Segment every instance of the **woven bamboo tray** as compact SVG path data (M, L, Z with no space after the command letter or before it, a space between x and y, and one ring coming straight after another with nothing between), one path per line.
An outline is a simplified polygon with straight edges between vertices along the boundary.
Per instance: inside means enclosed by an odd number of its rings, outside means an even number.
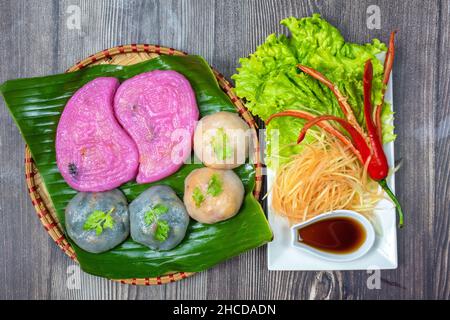
M45 229L60 248L73 260L77 262L76 254L66 239L58 220L55 209L50 199L45 186L31 156L28 146L26 146L25 155L25 168L27 188L34 207L39 218ZM101 64L130 65L154 58L160 55L187 55L187 53L170 48L146 44L131 44L110 48L97 53L77 63L66 71L73 72L89 66ZM247 123L252 130L254 145L254 151L255 176L256 182L254 192L255 199L259 199L262 185L262 169L257 132L256 133L257 126L252 116L245 107L242 101L234 94L231 84L216 70L212 68L214 74L221 88L229 97L235 106L238 112ZM177 272L157 277L149 278L117 279L114 280L125 284L140 285L158 285L173 282L184 279L194 274L191 272Z

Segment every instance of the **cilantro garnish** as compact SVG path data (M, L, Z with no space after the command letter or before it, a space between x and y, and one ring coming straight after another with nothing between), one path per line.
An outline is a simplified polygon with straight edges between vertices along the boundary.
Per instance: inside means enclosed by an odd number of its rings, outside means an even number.
M233 152L229 142L229 138L225 132L224 128L218 128L217 131L216 135L212 137L211 143L213 148L213 150L217 158L221 160L225 160L231 157Z
M154 234L154 239L161 242L165 241L168 237L168 236L170 229L168 222L165 220L158 220L156 223L156 230Z
M144 218L146 224L149 225L156 221L158 216L168 212L168 207L165 206L161 204L156 204L153 208L146 212Z
M218 174L213 174L209 182L208 183L207 193L213 196L214 197L218 196L223 190L222 186L222 182Z
M162 204L156 204L153 208L145 213L144 220L147 225L155 224L156 229L154 233L154 239L161 242L165 241L167 239L170 229L168 222L166 220L160 219L160 216L168 212L168 207Z
M112 217L111 214L114 210L116 208L112 207L109 211L105 213L104 211L98 210L93 211L88 217L85 222L83 226L84 231L85 230L95 230L97 236L101 234L105 228L113 229L114 226L116 222L115 221Z
M210 195L214 197L218 196L223 190L222 186L222 182L218 174L213 174L210 180L209 180L206 194ZM197 208L201 206L201 205L205 199L205 195L204 195L201 190L198 186L196 187L195 187L193 191L192 198L194 201Z
M196 207L200 207L201 203L205 200L205 198L201 191L199 187L198 186L194 188L193 192L192 197L195 203Z

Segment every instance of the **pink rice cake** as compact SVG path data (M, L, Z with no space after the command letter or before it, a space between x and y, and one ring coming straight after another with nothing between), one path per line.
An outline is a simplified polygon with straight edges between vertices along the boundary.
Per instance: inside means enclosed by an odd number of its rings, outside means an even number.
M99 77L86 84L71 97L64 109L57 127L56 144L56 158L58 167L65 181L75 190L87 192L97 192L111 190L132 179L136 176L138 167L138 151L134 142L123 129L115 118L112 105L114 95L119 85L119 80L109 77Z
M188 80L182 75L174 71L165 71L158 70L140 74L123 82L117 91L114 100L114 108L116 116L120 123L136 143L139 153L139 169L136 181L140 183L148 183L157 181L166 177L177 171L191 154L193 134L199 113L194 92Z

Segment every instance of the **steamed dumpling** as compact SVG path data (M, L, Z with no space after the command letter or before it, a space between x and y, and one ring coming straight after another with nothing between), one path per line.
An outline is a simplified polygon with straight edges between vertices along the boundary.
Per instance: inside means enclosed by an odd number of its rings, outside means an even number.
M65 223L67 232L70 238L81 248L86 251L93 253L99 253L107 251L115 247L126 239L129 234L129 216L127 200L123 193L118 188L110 191L90 193L82 192L78 193L68 204L65 211Z
M220 169L232 169L244 164L248 155L249 141L249 128L245 121L236 114L229 112L220 112L203 117L197 125L194 135L194 151L196 156L208 167Z
M133 240L154 250L169 250L177 246L184 238L189 222L189 216L182 201L177 196L175 192L168 186L160 185L151 187L145 191L130 203L131 236Z
M231 170L222 170L207 168L201 168L192 171L185 180L185 185L184 202L190 216L194 219L202 223L211 224L228 219L236 215L241 207L244 196L244 187L239 177Z

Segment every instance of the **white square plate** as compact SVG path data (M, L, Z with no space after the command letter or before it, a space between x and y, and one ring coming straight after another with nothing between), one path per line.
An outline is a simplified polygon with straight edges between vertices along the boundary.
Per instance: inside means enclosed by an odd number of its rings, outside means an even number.
M268 201L268 219L273 232L274 237L273 241L268 244L268 270L350 270L397 269L397 259L396 212L395 208L391 202L387 200L380 201L375 211L373 222L376 232L375 244L368 253L359 259L347 262L335 262L324 260L309 254L296 248L291 245L291 236L290 227L286 219L274 214L271 208L272 196L269 192ZM390 168L394 167L394 141L384 146L385 151ZM271 191L275 176L275 172L267 168L267 190ZM392 98L392 75L391 75L386 94L385 100L390 103L393 109ZM393 174L387 181L394 193L395 177Z

